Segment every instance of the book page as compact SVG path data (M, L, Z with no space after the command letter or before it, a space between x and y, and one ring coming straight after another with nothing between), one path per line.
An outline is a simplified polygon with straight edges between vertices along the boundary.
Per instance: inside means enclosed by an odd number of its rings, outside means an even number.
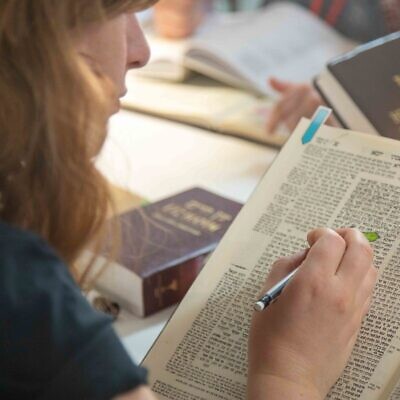
M274 134L268 134L266 130L266 123L268 115L271 111L274 104L272 100L264 97L259 97L247 92L225 86L204 76L194 74L182 84L139 78L133 74L128 74L127 82L129 89L128 93L122 100L122 107L194 125L221 133L225 133L266 144L281 146L289 136L288 130L282 123Z
M399 260L400 256L400 142L323 126L310 143L303 145L300 141L309 123L306 119L302 121L264 177L255 191L234 222L149 353L143 363L149 370L149 383L160 399L219 400L245 399L247 366L247 337L253 307L271 265L277 258L305 249L306 234L311 229L320 226L340 227L353 226L365 231L377 232L380 238L373 244L375 252L375 264L379 269L379 278L371 310L364 322L356 345L346 369L329 395L329 399L347 399L378 400L386 392L392 390L396 382L400 349L398 342L400 323L400 297L397 289L400 284Z
M274 75L282 79L302 82L311 80L324 66L329 59L350 50L355 46L355 42L345 38L303 7L289 2L279 2L253 12L238 13L234 16L216 17L207 24L191 42L184 61L187 66L211 76L213 70L218 75L214 78L223 80L225 73L228 85L242 79L245 86L261 93L269 93L266 82L267 78Z
M399 400L400 398L400 382L398 382L395 388L390 395L388 399L391 400Z
M378 366L375 370L368 386L364 390L362 396L363 399L375 399L377 394L379 394L379 399L400 400L400 366L399 362L400 344L400 334L399 330L393 337L393 330L384 325L381 329L386 331L383 332L384 342L390 342L383 354L383 349L379 349L382 355L381 359ZM380 321L384 320L388 326L388 319L389 321L387 310L383 317L378 320L375 326L379 325ZM390 340L386 340L388 336ZM390 331L387 334L386 330ZM390 311L390 304L389 306L389 313Z

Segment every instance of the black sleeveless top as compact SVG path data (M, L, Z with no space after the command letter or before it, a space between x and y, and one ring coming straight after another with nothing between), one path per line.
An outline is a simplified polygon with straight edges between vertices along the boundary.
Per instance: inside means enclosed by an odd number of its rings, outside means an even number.
M115 333L112 327L110 318L94 310L83 296L69 273L67 268L45 242L33 234L16 229L0 222L0 399L80 399L109 399L118 394L126 392L146 382L146 371L134 365Z

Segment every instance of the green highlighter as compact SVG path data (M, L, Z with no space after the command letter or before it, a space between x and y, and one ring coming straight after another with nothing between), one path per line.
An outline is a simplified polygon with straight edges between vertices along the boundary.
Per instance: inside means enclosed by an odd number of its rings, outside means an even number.
M372 243L376 241L380 238L379 234L376 232L371 231L369 232L363 232L363 234L370 243Z

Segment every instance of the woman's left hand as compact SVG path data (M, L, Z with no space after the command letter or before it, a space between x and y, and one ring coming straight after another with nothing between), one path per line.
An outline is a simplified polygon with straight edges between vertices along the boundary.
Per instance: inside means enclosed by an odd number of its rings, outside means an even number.
M278 126L282 123L292 132L302 117L311 118L315 111L319 106L324 104L322 99L318 92L308 83L296 83L279 80L275 78L271 78L269 82L272 88L280 94L280 98L273 107L267 121L266 131L271 134L275 132ZM331 125L336 125L334 119L330 118L327 123Z

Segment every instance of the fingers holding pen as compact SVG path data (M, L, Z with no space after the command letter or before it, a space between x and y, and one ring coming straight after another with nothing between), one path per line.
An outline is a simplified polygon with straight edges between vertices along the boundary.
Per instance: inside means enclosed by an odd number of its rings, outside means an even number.
M307 236L307 240L310 246L304 265L307 269L307 274L316 274L324 278L328 278L335 275L346 250L346 243L342 236L333 230L328 228L318 228L310 232Z
M373 252L369 243L363 234L357 230L348 228L335 230L324 228L319 228L310 232L307 239L310 245L310 249L295 279L305 281L309 288L308 295L312 297L318 296L319 292L324 291L331 296L337 298L333 302L340 308L354 307L354 312L362 319L368 307L364 305L371 296L377 277L377 271L373 265Z
M346 228L336 230L344 239L346 243L346 250L342 260L339 266L336 274L341 285L343 285L344 289L354 294L354 301L355 305L361 312L361 319L364 317L368 309L373 290L375 285L378 273L377 269L373 266L373 249L363 233L355 229Z
M369 268L373 262L373 251L370 244L363 234L359 230L348 228L343 229L338 229L337 233L342 236L346 243L346 251L342 261L337 271L338 277L346 279L347 282L352 283L359 284L364 277Z
M303 262L307 255L308 249L304 249L292 255L278 259L273 265L265 283L264 288L262 294L285 277L295 269Z
M363 233L358 230L350 228L345 228L334 230L327 228L318 228L310 232L307 237L310 247L310 251L308 257L313 257L317 262L322 257L333 266L329 269L324 272L333 272L341 278L351 279L357 283L362 279L366 272L366 268L371 266L373 262L373 249ZM326 257L326 253L330 253L330 259Z
M326 228L321 228L311 231L308 235L308 241L311 247L291 256L279 259L273 266L265 286L268 290L279 281L282 287L274 287L273 292L269 293L264 292L266 301L273 296L278 296L287 284L293 288L288 291L294 293L300 291L306 297L310 299L324 298L341 309L352 308L359 311L357 315L364 315L364 304L371 295L377 273L372 263L373 259L372 249L364 235L355 229L344 229L334 230ZM291 285L292 273L297 268L298 269ZM264 302L264 298L257 303Z
M295 381L299 377L293 371L306 371L306 376L320 376L323 370L324 380L314 379L320 393L326 393L340 374L350 355L363 319L369 307L376 278L376 272L372 264L372 254L362 234L352 229L336 230L321 228L310 232L308 236L309 250L276 262L272 270L273 278L269 281L274 284L299 266L298 270L277 299L261 313L253 313L249 347L249 366L251 371L264 376L280 376ZM298 381L305 382L304 373ZM354 269L351 260L353 256L355 261ZM288 365L295 366L288 371Z

